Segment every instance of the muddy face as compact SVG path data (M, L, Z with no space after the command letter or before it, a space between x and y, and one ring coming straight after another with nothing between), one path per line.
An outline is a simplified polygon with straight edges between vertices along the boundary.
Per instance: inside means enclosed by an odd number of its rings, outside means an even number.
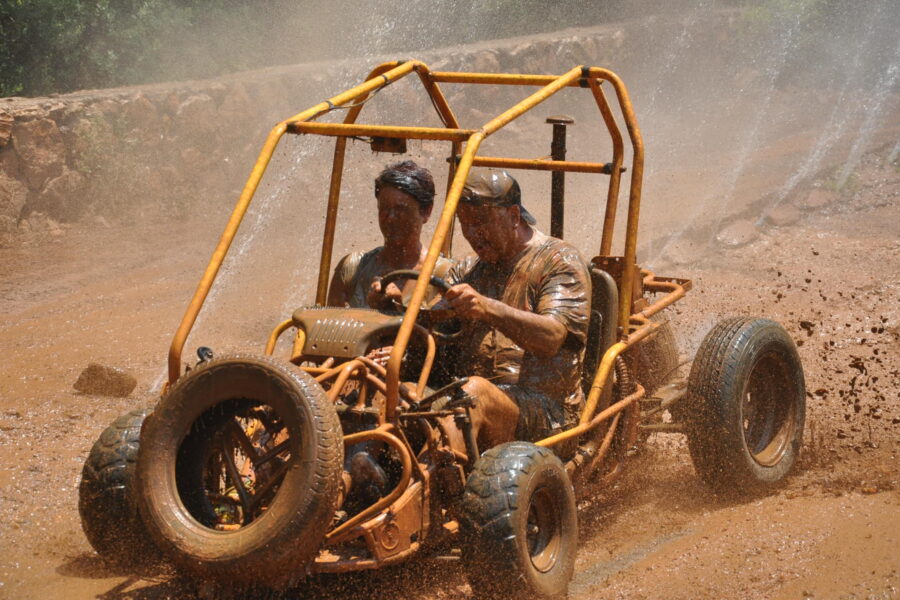
M521 220L518 206L504 207L497 207L479 206L461 203L457 213L463 235L481 260L490 263L496 263L513 257L517 251L517 230Z
M419 203L412 196L393 187L384 187L378 192L377 199L379 226L387 246L394 242L402 242L410 238L418 240L423 226L430 216L431 208L423 209Z

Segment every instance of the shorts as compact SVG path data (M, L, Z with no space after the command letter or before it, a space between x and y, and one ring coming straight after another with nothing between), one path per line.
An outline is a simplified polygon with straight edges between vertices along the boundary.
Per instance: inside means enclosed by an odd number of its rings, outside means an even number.
M516 430L516 439L525 441L534 442L558 433L564 429L567 421L566 414L561 404L542 393L531 388L522 387L516 384L500 384L496 386L509 396L519 407L519 418Z

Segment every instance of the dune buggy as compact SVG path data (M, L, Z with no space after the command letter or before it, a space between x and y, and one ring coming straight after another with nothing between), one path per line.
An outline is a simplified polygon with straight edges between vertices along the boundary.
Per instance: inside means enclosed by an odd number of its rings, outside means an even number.
M278 124L271 132L170 347L167 384L156 407L122 416L98 439L84 467L79 501L84 531L95 550L111 561L143 560L158 550L180 570L225 589L294 587L311 574L376 569L434 549L457 548L476 597L563 597L572 578L577 544L576 496L599 489L619 475L632 449L652 431L684 431L698 475L715 491L753 491L774 485L789 472L800 450L805 408L803 375L794 343L780 326L766 319L730 318L716 325L701 344L687 378L680 378L671 327L657 315L691 289L690 280L656 275L635 263L644 156L641 136L625 85L608 69L578 66L559 76L432 71L420 61L380 64L361 84ZM435 384L441 344L450 343L422 304L426 293L440 252L450 255L455 213L465 179L472 166L552 171L551 235L563 237L564 173L604 173L609 179L598 253L591 258L592 306L583 382L587 400L577 426L532 444L519 441L484 449L467 433L465 453L451 448L440 420L450 417L466 433L470 409L458 392L465 373ZM315 303L274 327L263 353L215 357L201 348L199 364L185 371L182 348L278 142L287 133L336 137ZM449 187L422 271L392 275L417 279L410 302L399 312L325 306L347 139L368 139L374 150L403 153L409 139L448 141ZM592 96L613 145L610 163L564 160L564 119L555 120L553 153L549 159L480 156L481 141L565 88L582 88ZM413 73L419 78L444 127L357 124L366 97ZM461 128L441 86L458 84L534 87L534 93L475 130ZM630 180L623 253L615 256L612 245L626 141L618 121L624 122L631 147ZM354 481L351 459L361 451L373 457L384 477ZM289 330L294 338L289 356L275 357L277 340ZM349 109L342 123L317 120L337 107ZM616 114L604 90L614 93Z

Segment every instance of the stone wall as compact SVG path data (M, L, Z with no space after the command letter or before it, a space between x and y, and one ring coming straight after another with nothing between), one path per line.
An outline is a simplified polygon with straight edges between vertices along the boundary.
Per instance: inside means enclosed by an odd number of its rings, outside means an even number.
M271 68L209 80L73 93L43 98L0 98L0 245L14 244L35 230L54 234L74 221L107 223L123 217L151 219L187 215L214 202L233 203L270 126L360 80L383 56L350 61ZM558 73L579 64L608 66L621 73L635 66L636 58L666 29L680 24L649 19L622 24L573 30L532 38L511 39L431 51L420 57L435 69L509 72ZM710 32L719 31L729 17L712 15Z

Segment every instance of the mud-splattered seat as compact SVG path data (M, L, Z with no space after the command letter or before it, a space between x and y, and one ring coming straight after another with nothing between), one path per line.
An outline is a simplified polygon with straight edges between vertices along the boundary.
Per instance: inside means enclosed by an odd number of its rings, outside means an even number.
M589 393L595 372L604 353L615 342L617 323L618 291L614 278L607 272L593 264L590 269L592 287L591 310L586 347L583 366L582 383L585 396Z

